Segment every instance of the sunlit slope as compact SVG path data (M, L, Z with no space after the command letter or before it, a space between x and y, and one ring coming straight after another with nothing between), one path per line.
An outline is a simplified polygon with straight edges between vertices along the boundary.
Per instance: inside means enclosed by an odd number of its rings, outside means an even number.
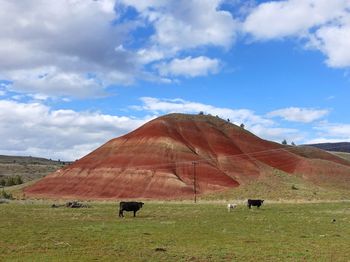
M250 183L261 176L274 170L280 170L289 174L302 174L303 179L316 183L329 179L342 185L346 181L350 182L350 162L321 150L310 147L291 147L264 140L241 128L217 117L201 115L170 114L151 121L127 135L111 140L75 163L46 177L35 184L25 189L26 195L40 197L96 199L136 198L170 199L175 198L187 198L193 195L195 178L197 193L204 193L215 192L237 187L242 184Z

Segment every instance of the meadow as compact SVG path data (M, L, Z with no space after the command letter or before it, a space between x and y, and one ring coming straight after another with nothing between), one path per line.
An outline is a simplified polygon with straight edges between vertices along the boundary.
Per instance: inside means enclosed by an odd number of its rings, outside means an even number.
M49 202L27 201L0 204L0 261L260 261L349 261L350 231L350 202L314 203L265 203L259 210L255 208L249 209L243 204L229 214L224 203L216 203L204 202L195 204L187 202L146 202L142 210L138 213L136 219L128 211L125 218L117 217L117 203L89 203L92 207L79 209L59 208L51 208Z

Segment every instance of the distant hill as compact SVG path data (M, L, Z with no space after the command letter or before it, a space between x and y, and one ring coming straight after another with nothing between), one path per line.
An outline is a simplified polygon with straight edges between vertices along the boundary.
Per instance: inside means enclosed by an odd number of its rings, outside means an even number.
M350 162L333 154L311 146L288 146L261 139L248 131L220 118L208 115L197 115L171 114L160 117L121 137L113 139L79 160L29 186L24 189L26 196L33 197L88 199L130 199L135 198L158 199L191 198L195 192L199 194L219 192L240 188L245 189L244 185L270 183L263 187L266 191L279 191L283 180L289 191L301 191L305 184L311 185L315 188L322 187L330 187L345 190L350 190ZM317 194L316 190L312 189L312 195ZM293 185L299 190L291 189ZM284 198L289 195L283 193Z
M323 150L335 152L341 152L350 153L350 142L341 142L337 143L327 143L309 144L305 146L312 146Z
M12 156L0 155L0 178L4 177L20 175L25 182L33 180L39 178L43 177L63 167L71 162L53 160L42 158L27 156Z

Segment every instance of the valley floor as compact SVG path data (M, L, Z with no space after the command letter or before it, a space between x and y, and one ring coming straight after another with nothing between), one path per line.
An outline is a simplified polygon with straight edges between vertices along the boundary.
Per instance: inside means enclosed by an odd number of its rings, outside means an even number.
M134 219L129 212L123 220L117 216L117 203L89 203L91 208L73 209L63 207L57 208L50 207L53 202L26 200L0 204L0 261L173 261L349 261L348 249L350 242L350 203L346 202L290 204L265 202L261 209L252 208L250 211L245 205L240 205L229 214L224 203L203 203L195 204L175 202L147 202Z

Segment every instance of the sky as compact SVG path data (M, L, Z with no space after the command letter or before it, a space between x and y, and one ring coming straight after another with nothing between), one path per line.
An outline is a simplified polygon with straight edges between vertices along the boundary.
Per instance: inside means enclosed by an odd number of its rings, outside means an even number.
M298 145L310 143L350 141L349 99L350 93L350 0L285 0L281 1L225 0L62 0L55 1L37 0L0 0L0 154L44 157L53 159L70 160L78 159L109 140L127 133L156 117L173 112L197 114L201 111L207 114L217 115L236 124L244 124L246 129L265 139L280 142L285 139Z

